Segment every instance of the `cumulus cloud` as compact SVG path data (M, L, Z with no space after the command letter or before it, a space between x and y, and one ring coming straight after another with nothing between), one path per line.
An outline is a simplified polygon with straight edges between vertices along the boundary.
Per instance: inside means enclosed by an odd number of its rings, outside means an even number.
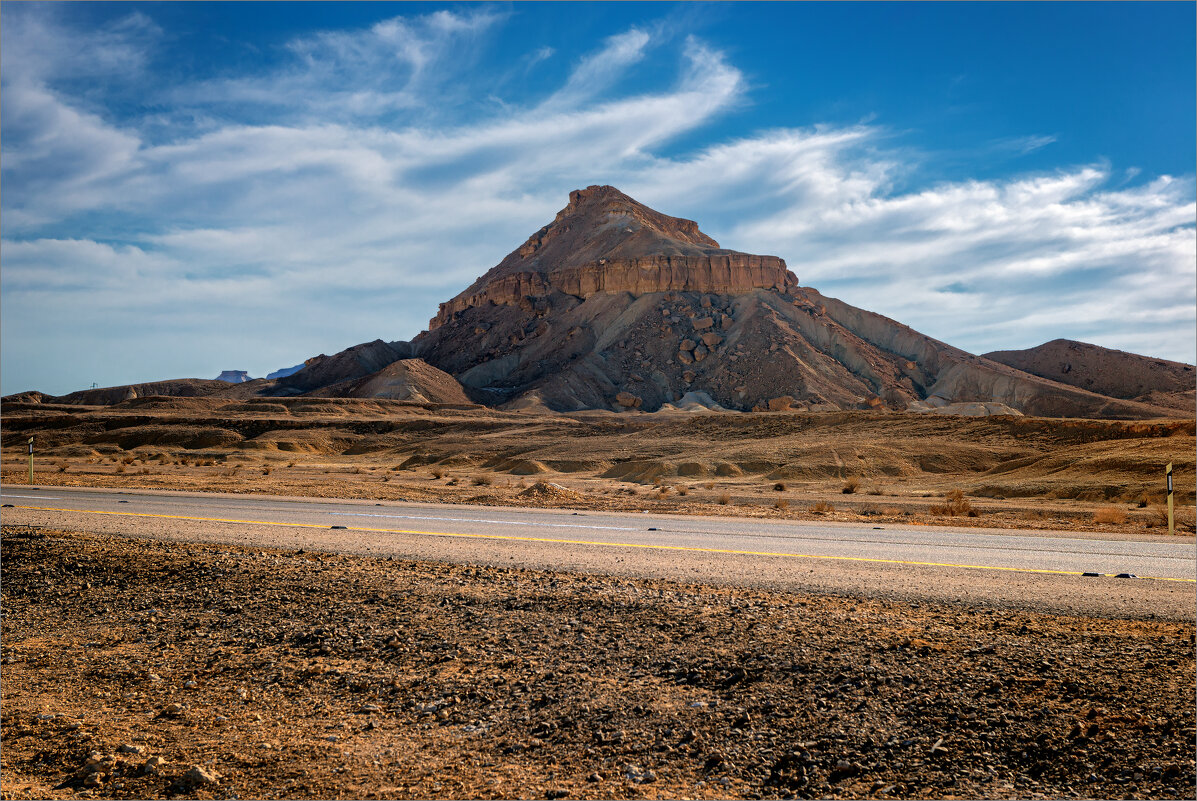
M87 364L111 364L109 384L242 368L258 374L368 339L405 339L418 333L436 309L552 217L572 188L609 182L666 213L695 219L726 247L783 256L804 282L973 351L1029 346L1061 335L1192 362L1194 224L1193 178L1133 181L1126 165L1068 165L1053 173L938 184L904 192L920 165L887 145L892 133L874 124L751 131L670 156L667 145L734 110L749 95L744 76L720 50L701 40L635 28L600 41L576 59L557 89L540 98L512 94L495 109L492 78L455 61L465 44L480 51L504 31L506 16L487 8L387 20L361 30L318 32L291 41L276 66L256 73L157 87L154 116L119 116L67 79L78 68L52 60L9 64L9 6L5 7L2 288L5 389L75 390ZM151 63L157 34L148 20L82 33L49 13L22 19L47 52L93 52L95 63ZM674 59L671 74L636 82L649 51ZM423 114L444 100L449 82L459 103L453 113ZM520 69L533 69L553 53L528 47ZM1046 147L1051 137L1028 135L1015 149Z

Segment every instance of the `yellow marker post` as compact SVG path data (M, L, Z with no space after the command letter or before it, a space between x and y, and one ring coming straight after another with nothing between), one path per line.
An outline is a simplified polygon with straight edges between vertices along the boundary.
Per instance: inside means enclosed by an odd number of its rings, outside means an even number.
M1173 467L1172 463L1168 463L1166 467L1167 502L1168 520L1168 531L1169 535L1174 535L1174 499L1173 476Z
M29 477L29 485L33 485L34 481L33 474L33 458L34 438L30 437L28 441Z

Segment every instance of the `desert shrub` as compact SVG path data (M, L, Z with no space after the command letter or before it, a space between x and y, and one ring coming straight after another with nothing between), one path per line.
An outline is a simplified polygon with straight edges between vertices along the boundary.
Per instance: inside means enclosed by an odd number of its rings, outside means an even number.
M296 466L297 462L293 460L289 462L285 465L289 468L292 468Z
M130 465L134 463L135 457L131 455L126 455L121 458L121 464L126 465Z
M703 485L705 489L710 490L714 489L715 485L714 482L708 482Z
M361 474L363 471L361 467L359 466L355 466L350 472L353 474Z
M884 494L882 489L877 486L872 486L866 490L866 494L872 496L880 496Z
M808 512L819 514L832 512L836 509L833 505L822 501L820 501L808 507Z
M886 516L898 516L904 513L899 507L892 506L882 508L881 513Z
M683 496L688 496L689 488L685 486L680 486L677 490L678 495Z
M444 470L438 467L433 469L432 472L434 479L439 479L443 478L445 474Z
M57 463L58 471L60 473L64 473L68 471L69 463L64 460Z
M850 477L843 484L841 492L844 494L852 494L856 492L860 485L860 483L858 479L854 477Z
M263 467L262 471L262 475L266 476L270 475L272 471L271 467L267 465Z
M122 474L126 472L126 468L124 463L116 465L115 472L119 474Z
M718 504L723 505L728 505L731 500L730 494L726 492L722 492L716 499Z
M472 483L476 486L489 486L493 484L494 480L492 475L482 473L484 474L477 474L472 477Z
M1093 514L1093 522L1100 524L1109 524L1118 525L1125 524L1127 520L1127 513L1121 508L1114 506L1107 506L1096 510Z
M782 511L788 510L790 506L789 500L783 498L781 499L777 499L773 504L773 508Z
M1145 528L1162 527L1167 527L1168 521L1168 517L1166 507L1158 504L1150 507L1149 511L1144 521Z
M446 486L457 486L458 482L456 478L452 478L454 479L450 479L447 483Z
M878 516L882 514L881 510L873 504L865 504L856 512L861 516Z
M961 516L976 517L978 513L964 497L963 491L959 489L952 489L945 497L945 504L934 504L929 507L929 512L934 515L945 516Z
M151 472L149 468L144 466L140 472L141 475L147 475L151 474Z
M773 485L773 490L781 492L786 490L787 488L784 482L778 482Z

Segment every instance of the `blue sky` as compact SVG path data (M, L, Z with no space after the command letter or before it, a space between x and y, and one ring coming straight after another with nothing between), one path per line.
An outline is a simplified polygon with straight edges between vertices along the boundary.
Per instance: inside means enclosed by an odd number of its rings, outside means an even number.
M1194 3L762 4L2 3L2 194L0 202L0 392L49 391L244 370L256 375L371 339L408 339L420 332L437 308L552 218L574 188L605 182L668 214L693 218L725 247L784 257L803 283L973 352L1028 347L1060 336L1192 363L1197 349L1197 237L1195 229Z

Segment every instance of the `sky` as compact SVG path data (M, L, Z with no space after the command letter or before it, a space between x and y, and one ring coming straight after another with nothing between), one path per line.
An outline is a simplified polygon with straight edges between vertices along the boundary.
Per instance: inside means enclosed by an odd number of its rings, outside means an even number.
M517 3L513 4L265 3L3 3L0 19L0 392L50 392L247 370L253 377L372 339L407 340L425 328L437 309L553 218L575 188L608 183L666 214L693 219L725 248L784 257L800 282L972 352L1024 348L1062 337L1193 364L1197 359L1197 246L1195 192L1195 8L1194 3Z

